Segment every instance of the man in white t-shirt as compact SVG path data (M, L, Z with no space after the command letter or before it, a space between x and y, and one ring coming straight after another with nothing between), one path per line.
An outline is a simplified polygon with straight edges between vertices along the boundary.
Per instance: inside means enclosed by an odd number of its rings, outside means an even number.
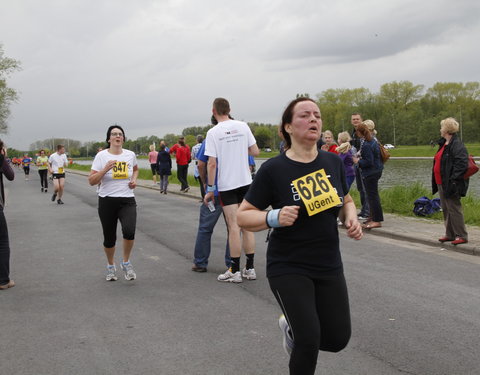
M218 124L207 132L205 154L209 157L207 166L208 174L208 181L207 192L204 199L205 204L214 200L215 182L215 171L218 166L218 175L217 180L219 196L228 226L228 237L231 254L231 267L224 273L218 276L218 281L242 283L242 276L250 281L256 279L256 274L254 268L254 261L255 243L253 233L241 230L238 225L236 219L237 210L252 181L248 160L248 155L257 156L259 152L255 139L249 127L245 122L233 120L230 116L230 106L228 101L222 97L214 100L212 112ZM246 255L247 259L245 268L240 273L240 258L242 246Z
M51 199L53 203L58 196L57 204L64 204L61 198L62 198L64 190L65 178L65 169L68 165L68 161L65 152L65 147L62 145L57 145L57 152L52 154L48 159L49 167L49 171L53 176L54 189L54 193Z

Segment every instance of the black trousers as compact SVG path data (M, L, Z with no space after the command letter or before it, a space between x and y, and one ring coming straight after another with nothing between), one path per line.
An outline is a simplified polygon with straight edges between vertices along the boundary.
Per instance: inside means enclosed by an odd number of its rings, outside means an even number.
M181 190L182 190L186 189L189 185L188 184L187 178L188 170L188 164L186 165L181 165L177 164L177 175L178 179L181 183Z
M288 274L269 278L270 286L289 324L294 341L294 347L289 361L290 374L299 374L303 375L314 374L319 350L333 352L337 352L345 348L351 336L351 323L347 287L343 273L339 275L319 277L314 279L300 274Z
M99 197L98 211L103 230L104 238L103 246L106 248L111 248L115 246L116 240L116 232L118 219L121 222L123 238L127 240L134 240L136 227L136 202L134 197Z
M41 187L47 189L48 187L48 180L47 173L48 175L48 170L46 169L40 170L39 168L38 172L40 177Z
M0 285L4 285L9 283L10 279L9 278L10 252L8 230L3 208L0 204Z

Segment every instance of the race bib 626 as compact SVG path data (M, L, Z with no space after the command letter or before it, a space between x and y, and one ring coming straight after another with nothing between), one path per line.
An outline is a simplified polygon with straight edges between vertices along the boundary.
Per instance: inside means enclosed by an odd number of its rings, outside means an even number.
M308 174L293 181L292 182L306 207L308 215L311 216L323 211L341 204L342 203L336 191L331 184L323 168L318 171Z

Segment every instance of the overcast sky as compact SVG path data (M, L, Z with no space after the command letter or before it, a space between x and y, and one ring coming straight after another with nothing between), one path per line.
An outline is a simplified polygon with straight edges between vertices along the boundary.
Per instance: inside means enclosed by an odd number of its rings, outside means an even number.
M24 150L34 141L52 137L67 137L84 141L104 139L107 127L113 123L122 124L129 138L180 132L185 126L207 126L211 115L211 102L218 96L229 98L234 118L254 122L277 123L286 104L298 93L308 93L313 97L326 89L366 87L377 93L382 83L405 80L428 87L437 82L458 82L479 81L480 2L476 0L235 0L56 0L0 0L0 40L6 56L20 60L23 70L10 76L8 83L20 93L20 101L12 107L9 134L1 136L9 146Z

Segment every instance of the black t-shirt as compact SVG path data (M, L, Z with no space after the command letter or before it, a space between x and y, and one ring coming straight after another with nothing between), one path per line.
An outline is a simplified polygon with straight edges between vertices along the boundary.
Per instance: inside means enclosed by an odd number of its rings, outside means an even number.
M293 226L288 227L276 228L271 232L267 253L267 278L291 273L302 274L312 277L329 274L337 274L343 271L339 245L337 218L339 210L343 203L343 197L348 191L345 179L344 166L338 155L320 150L316 160L309 163L302 163L291 160L284 153L263 163L256 176L245 198L248 202L262 211L271 205L273 209L294 205L300 205L299 216ZM320 177L322 168L333 189L328 193L323 192L321 195L326 202L334 189L342 203L310 216L307 214L307 209L292 181L315 172ZM315 188L315 179L311 179L312 184Z

